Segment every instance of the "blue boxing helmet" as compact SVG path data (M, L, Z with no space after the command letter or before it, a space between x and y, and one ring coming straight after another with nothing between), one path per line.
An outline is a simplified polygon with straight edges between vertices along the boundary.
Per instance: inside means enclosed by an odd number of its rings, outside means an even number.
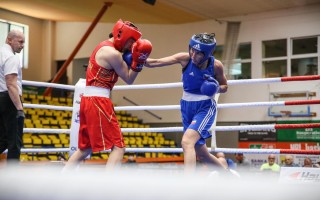
M189 54L190 52L190 48L192 48L196 50L204 53L204 57L200 64L201 64L207 60L212 54L215 49L216 45L215 33L200 33L192 36L189 43Z

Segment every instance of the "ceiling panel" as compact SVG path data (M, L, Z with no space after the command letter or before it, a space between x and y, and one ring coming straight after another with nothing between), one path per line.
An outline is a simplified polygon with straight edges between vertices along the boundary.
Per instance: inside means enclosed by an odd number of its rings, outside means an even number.
M155 6L146 3L142 0L110 0L111 5L102 17L101 22L114 22L120 18L138 23L161 24L172 24L187 23L211 19L217 19L227 17L277 10L316 4L320 4L320 0L223 0L156 0ZM105 0L0 0L0 8L1 8L36 18L57 21L92 21L104 5Z

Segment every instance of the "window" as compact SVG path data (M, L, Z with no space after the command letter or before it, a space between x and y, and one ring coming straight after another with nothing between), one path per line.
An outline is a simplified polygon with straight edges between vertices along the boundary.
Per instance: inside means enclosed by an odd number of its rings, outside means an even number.
M277 60L273 61L263 61L263 66L264 66L263 70L264 78L279 77L287 76L287 61L285 60Z
M281 39L279 40L275 40L263 41L262 45L263 51L263 58L267 58L280 57L287 56L287 40L285 39Z
M11 22L3 20L0 19L0 46L2 46L5 42L7 36L10 30L19 30L24 33L25 37L25 44L23 49L19 54L23 68L27 68L28 64L28 35L29 29L27 25L19 24L20 23Z
M311 75L315 75L319 74L318 67L319 57L319 53L317 48L319 44L318 37L316 36L312 36L314 37L295 38L291 39L291 44L292 48L291 53L291 75L294 76Z
M225 69L225 73L229 76L228 79L250 79L251 77L251 43L241 43L243 44L239 44L238 49L237 55L235 60L234 58L234 62L230 68L231 69ZM214 52L214 54L215 58L223 62L222 57L224 47L220 45L219 44Z
M263 41L262 44L262 51L263 77L275 77L292 76L315 75L319 75L319 62L320 56L318 48L319 44L319 36L310 36L308 37L293 38Z
M309 38L306 38L292 39L292 55L304 54L313 53L317 53L317 37L313 37Z
M240 73L238 74L234 74L234 79L251 79L251 43L241 43L243 44L239 44L238 51L236 57L240 62Z
M219 60L222 60L223 48L223 46L221 45L217 45L214 52L213 53L214 57Z
M280 39L276 40L262 41L262 53L263 77L267 78L270 77L280 77L287 76L287 39Z

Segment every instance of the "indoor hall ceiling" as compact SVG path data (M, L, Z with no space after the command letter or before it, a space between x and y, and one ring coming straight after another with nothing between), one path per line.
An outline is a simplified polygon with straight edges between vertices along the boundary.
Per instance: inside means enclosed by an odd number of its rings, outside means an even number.
M142 24L172 24L187 23L205 20L216 19L227 17L238 16L250 14L304 6L316 4L320 4L320 0L156 0L154 5L147 4L142 0L0 0L0 8L36 18L57 21L73 21L77 22L92 21L97 15L103 6L105 1L113 4L109 7L99 22L105 22L112 23L116 21L120 18Z

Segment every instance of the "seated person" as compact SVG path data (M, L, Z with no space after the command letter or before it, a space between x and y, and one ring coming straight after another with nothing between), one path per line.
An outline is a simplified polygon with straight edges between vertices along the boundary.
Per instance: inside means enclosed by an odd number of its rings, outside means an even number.
M218 152L216 155L216 156L224 165L228 166L229 169L235 169L236 166L233 160L229 158L225 158L225 154L222 152Z
M283 164L282 167L301 167L299 165L293 162L294 160L293 156L291 155L286 155L285 160L284 166Z
M260 170L263 171L269 171L271 170L273 172L279 172L280 170L280 166L275 162L276 156L274 154L270 154L268 157L268 162L261 165Z

